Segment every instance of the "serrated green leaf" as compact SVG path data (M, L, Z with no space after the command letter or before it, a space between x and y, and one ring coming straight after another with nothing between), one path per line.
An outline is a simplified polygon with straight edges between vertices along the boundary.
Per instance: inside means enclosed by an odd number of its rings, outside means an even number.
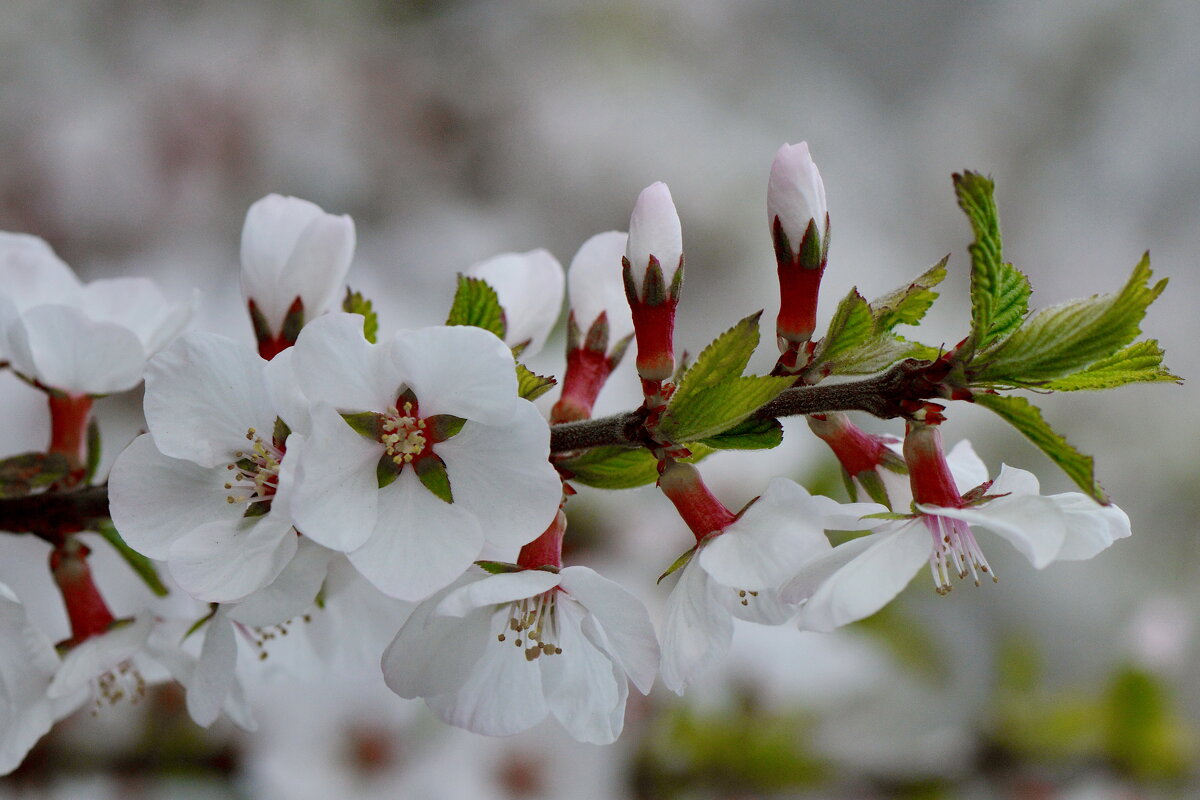
M347 291L342 307L345 312L359 314L364 317L363 330L365 339L371 343L376 343L378 330L378 314L374 311L372 301L365 298L361 292L352 292L348 286Z
M506 332L506 325L504 311L494 289L482 279L460 275L456 292L446 325L464 325L482 328L491 332L503 340Z
M978 357L981 367L974 370L974 379L983 384L1023 385L1064 377L1111 356L1134 340L1140 333L1140 324L1148 307L1166 286L1165 278L1152 286L1148 284L1152 274L1147 253L1135 268L1125 286L1119 292L1079 299L1038 311L1007 339Z
M152 561L126 544L113 524L109 521L100 523L97 527L97 532L107 541L111 544L116 551L135 573L156 596L163 597L168 595L169 591L162 582Z
M676 403L674 397L659 428L660 433L675 442L691 442L718 435L743 421L763 405L794 384L794 377L745 376L728 380L705 388L687 397L684 402Z
M771 449L782 443L783 435L782 424L775 418L750 418L719 434L700 440L703 444L716 449L737 449L741 450L762 449Z
M948 255L912 282L870 302L876 333L883 333L891 330L900 324L915 325L920 321L939 295L932 287L937 286L947 275Z
M657 459L647 450L610 446L604 446L590 449L571 459L557 462L558 466L569 473L568 480L596 488L617 490L633 488L653 483L658 479ZM711 447L698 442L687 444L692 455L682 460L688 463L696 463L715 451Z
M977 173L967 171L953 176L958 203L969 219L974 235L974 241L968 248L972 264L970 291L972 306L972 349L980 349L1005 336L1017 327L1027 312L1030 289L1027 278L1010 264L1003 262L999 218L993 195L994 185L990 179Z
M670 405L686 404L698 393L723 381L741 376L759 342L759 321L762 311L743 319L712 341L700 354L679 380Z
M830 363L818 365L808 371L822 377L830 375L865 375L880 372L903 358L915 357L927 351L923 345L905 340L889 333L869 339L858 347L845 353Z
M20 497L30 494L33 489L48 486L66 477L70 473L70 468L65 457L58 453L29 452L13 456L0 460L0 499Z
M1096 362L1084 370L1041 385L1041 388L1058 391L1095 390L1111 388L1131 383L1168 382L1182 383L1182 378L1171 373L1162 364L1164 353L1156 340L1145 340L1136 343L1109 357Z
M861 346L873 337L875 325L870 306L856 288L852 288L847 296L841 301L831 321L826 334L817 347L813 360L814 366L835 363L839 357Z
M517 361L516 367L518 382L518 395L527 400L531 401L541 396L555 386L557 382L556 378L538 375Z
M976 393L975 402L997 414L1023 434L1053 461L1087 494L1100 503L1108 505L1110 500L1094 478L1094 459L1079 452L1045 422L1039 409L1021 397Z

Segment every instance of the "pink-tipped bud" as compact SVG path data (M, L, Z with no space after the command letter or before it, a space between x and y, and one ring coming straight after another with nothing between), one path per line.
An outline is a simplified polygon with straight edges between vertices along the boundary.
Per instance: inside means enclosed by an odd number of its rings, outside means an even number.
M505 253L475 264L465 271L467 275L482 279L496 291L498 299L505 313L505 343L511 348L520 348L520 354L527 358L540 351L560 314L565 287L565 280L562 267L558 260L546 250L540 248L523 253Z
M777 153L770 172L767 201L768 221L774 243L781 290L781 306L776 324L782 350L795 349L810 339L814 330L819 286L826 262L829 239L829 223L824 185L806 142L795 145L784 144Z
M683 275L682 270L683 255L680 224L668 187L659 181L644 189L637 200L632 216L623 274L626 295L632 313L638 350L636 366L648 399L655 403L661 403L660 386L674 373L673 340L674 318Z
M683 253L680 221L668 187L664 182L657 182L643 189L636 202L630 220L626 257L630 265L631 278L639 299L648 301L645 284L647 271L653 258L661 270L663 286L671 286L682 263Z

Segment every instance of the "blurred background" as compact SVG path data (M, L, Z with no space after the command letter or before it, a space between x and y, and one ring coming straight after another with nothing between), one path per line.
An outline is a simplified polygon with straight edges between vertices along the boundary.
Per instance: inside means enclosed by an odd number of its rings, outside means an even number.
M1008 258L1031 277L1036 307L1119 287L1145 249L1170 285L1144 323L1180 376L1200 375L1200 270L1200 6L1191 0L894 0L890 2L369 0L204 0L10 0L0 13L0 228L42 235L84 279L127 273L154 276L175 299L202 291L195 327L252 339L237 287L239 231L248 204L270 192L298 195L356 219L359 246L349 282L375 300L384 330L441 323L459 270L499 252L547 247L565 264L591 233L625 227L636 193L656 179L669 183L682 219L688 270L676 346L694 351L747 313L778 308L764 204L768 169L779 144L807 139L826 183L833 233L821 317L855 284L869 297L896 287L951 252L951 274L921 336L929 344L956 343L966 331L966 222L954 203L949 174L970 167L995 178ZM513 739L489 740L442 726L421 705L392 698L368 672L289 677L282 657L257 677L259 732L192 726L176 689L155 690L145 702L64 721L0 787L0 797L379 798L1124 798L1197 796L1200 702L1196 615L1200 609L1195 387L1166 384L1092 395L1035 398L1052 424L1097 461L1099 479L1132 519L1134 535L1093 560L1036 571L999 541L982 542L1002 581L937 597L923 575L882 614L830 637L745 626L731 656L683 699L661 689L631 700L625 736L607 749L571 743L552 722ZM651 487L615 495L585 489L570 505L569 559L605 571L660 609L668 587L653 580L690 541L669 504ZM779 474L845 499L832 458L802 425L791 425L783 447L769 453L725 453L706 461L705 474L726 504L738 508ZM1038 451L981 409L952 405L946 440L969 437L995 474L1001 461L1036 471L1049 492L1072 487ZM40 396L3 374L0 455L45 447ZM108 463L141 426L139 396L116 396L99 403ZM20 555L39 543L7 543L0 574L25 599L50 585ZM600 414L636 406L638 393L629 363L601 397ZM561 372L562 331L531 366ZM141 602L114 559L105 590ZM36 612L65 632L62 610L50 600ZM756 368L772 363L770 320ZM858 420L875 431L903 432L898 425Z

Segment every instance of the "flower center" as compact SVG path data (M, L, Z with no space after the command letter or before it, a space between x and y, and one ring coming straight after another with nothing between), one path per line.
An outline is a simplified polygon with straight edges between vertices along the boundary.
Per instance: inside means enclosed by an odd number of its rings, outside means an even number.
M758 597L759 593L758 591L750 591L738 589L736 591L741 605L745 607L749 605L751 599Z
M413 415L413 403L405 402L402 407L403 413L397 407L392 407L383 412L380 424L380 441L385 445L385 452L398 467L412 462L414 458L423 452L427 444L425 420Z
M257 433L255 428L248 428L245 436L252 446L251 450L234 452L236 460L225 467L235 475L223 487L231 493L226 496L226 503L247 503L246 516L257 516L267 513L278 487L280 465L283 457L283 449L272 442L264 441Z
M930 558L930 565L937 593L946 595L952 588L950 580L952 574L957 573L958 579L965 579L969 573L978 587L981 583L980 574L991 574L994 583L998 581L977 543L967 523L961 520L928 515L922 517L934 540L934 548Z
M511 631L514 646L523 650L526 660L531 662L543 655L548 656L562 654L563 650L554 642L557 638L557 618L555 596L555 589L514 602L509 606L509 613L503 630L497 636L497 641L507 642Z
M146 682L140 671L128 659L92 680L93 691L92 716L96 716L105 704L112 706L128 697L133 704L138 703L146 695Z

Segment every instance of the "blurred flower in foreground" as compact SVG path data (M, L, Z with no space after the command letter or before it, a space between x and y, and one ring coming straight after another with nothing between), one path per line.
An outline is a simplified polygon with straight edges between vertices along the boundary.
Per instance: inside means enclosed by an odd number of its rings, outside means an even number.
M471 573L418 607L383 656L383 669L388 686L404 698L424 697L430 708L446 722L481 734L506 735L526 730L552 713L574 739L602 745L615 741L623 727L629 679L645 694L650 690L658 667L658 643L644 606L626 590L585 567L573 566L554 572L535 568L494 575Z
M59 665L59 659L50 641L28 621L24 607L6 585L0 583L0 775L7 774L21 764L29 750L50 728L57 717L55 704L46 694Z

